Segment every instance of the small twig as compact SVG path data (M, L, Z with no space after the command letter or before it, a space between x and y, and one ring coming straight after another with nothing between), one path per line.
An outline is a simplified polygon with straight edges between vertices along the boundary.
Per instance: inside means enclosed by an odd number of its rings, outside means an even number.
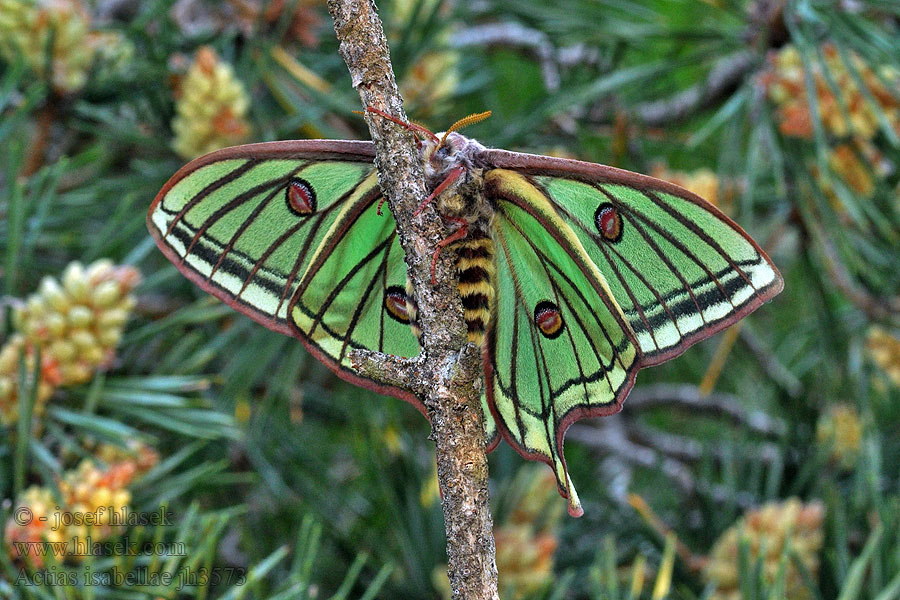
M545 33L514 22L477 25L456 33L452 41L453 46L457 48L496 46L522 48L532 53L538 60L545 86L549 92L559 91L561 80L560 70L573 66L595 65L600 62L600 53L596 48L583 44L560 48L555 47ZM752 69L758 59L758 55L749 51L742 51L723 58L713 66L705 80L668 98L640 104L628 111L634 120L647 127L659 127L685 120L699 111L711 106L736 89L740 82ZM595 123L611 123L615 119L616 109L605 101L590 111L590 120Z
M711 456L719 462L726 462L732 455L719 447L711 447L696 440L634 423L629 423L627 430L630 440L653 449L665 455L687 463L697 463L707 456ZM753 446L749 453L758 461L769 464L775 461L780 455L778 447L772 443L761 443Z
M803 383L787 367L783 365L752 331L748 325L740 330L740 340L756 359L765 374L789 396L794 399L800 398L805 393Z
M494 46L522 48L534 54L540 64L543 81L548 91L555 92L559 90L561 80L560 68L576 65L593 64L599 61L600 54L596 49L582 44L561 48L556 48L545 33L514 22L506 22L472 26L456 33L451 42L454 47L459 48Z
M785 431L784 423L760 411L747 412L736 397L719 392L704 396L695 386L687 385L658 384L635 389L628 398L628 407L630 412L646 410L662 407L676 407L694 412L702 412L729 419L734 423L760 435L773 438L781 437Z
M803 225L811 235L821 253L825 267L829 274L831 280L840 290L846 298L873 320L890 320L896 323L900 321L900 298L894 297L876 297L857 284L841 260L839 254L821 225L815 218L804 219Z
M359 348L351 353L351 364L359 373L364 373L369 377L387 384L414 391L419 395L423 395L425 390L421 389L417 384L421 380L418 373L419 360L389 355L374 351Z
M757 55L748 51L742 51L723 58L712 67L706 79L670 97L640 104L628 111L633 120L646 127L660 127L683 121L700 111L713 105L734 91L740 83L753 68L757 60ZM599 105L591 111L590 120L596 123L612 123L615 117L615 112L607 103Z
M741 508L749 508L757 502L753 494L733 490L721 485L698 481L693 475L687 465L677 460L665 456L654 450L628 440L625 436L610 436L607 428L599 429L589 424L575 424L567 431L567 439L578 441L601 453L605 457L612 455L618 456L627 464L653 470L662 474L673 481L680 492L688 496L706 495L716 502L733 502ZM608 419L615 417L606 417L604 421Z
M431 422L447 539L448 570L453 600L498 600L495 548L488 499L488 474L480 396L481 366L479 350L466 342L467 333L450 253L444 253L435 268L432 286L432 252L447 234L440 218L432 208L413 218L418 203L427 196L422 169L410 130L369 112L365 114L375 148L379 182L396 222L398 238L406 256L407 271L418 307L417 318L422 331L420 357L406 362L380 353L355 351L350 354L364 375L393 384L406 381L404 387L418 393L423 400ZM406 121L392 68L383 28L372 0L328 0L328 5L343 56L363 105ZM415 384L409 384L414 372Z
M625 462L631 465L647 468L657 468L665 475L672 480L683 493L693 494L697 487L696 482L688 467L679 461L663 456L651 449L631 442L624 434L606 427L597 428L590 424L575 424L567 431L567 439L578 441L587 445L601 452L605 455L612 454L619 457ZM604 421L619 417L605 417Z
M684 120L699 111L709 107L734 90L756 63L757 57L755 53L743 51L723 58L713 66L705 80L669 98L639 105L635 112L637 119L646 126L660 126Z
M628 494L631 484L633 473L632 465L622 457L620 453L610 452L605 455L601 463L601 468L608 483L609 494L615 501L622 505L626 505L628 501ZM627 434L624 420L621 415L613 415L594 422L595 435L602 437L614 444L618 441L627 441Z

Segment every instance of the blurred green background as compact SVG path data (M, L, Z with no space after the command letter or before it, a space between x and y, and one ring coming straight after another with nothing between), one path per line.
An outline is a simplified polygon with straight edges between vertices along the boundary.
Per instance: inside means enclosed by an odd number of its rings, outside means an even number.
M892 0L569 0L379 2L408 115L437 131L473 111L493 110L493 117L465 131L486 145L600 162L672 180L717 204L766 248L785 277L785 291L742 323L665 365L642 372L620 416L582 422L570 430L567 459L586 511L583 519L569 519L547 468L526 462L503 443L489 458L502 598L900 599L900 109L900 4ZM39 0L0 0L0 232L2 295L0 338L0 512L5 527L0 562L0 595L18 598L439 598L448 596L441 512L428 424L414 408L341 382L293 340L265 330L196 289L157 251L144 226L146 210L161 185L187 160L215 148L244 142L301 138L366 139L367 132L323 2L312 0ZM61 529L16 525L16 509L85 511L110 504L143 513L167 507L173 524ZM130 556L106 549L92 556L22 556L15 541L65 541L88 535L102 542L127 538L139 551ZM148 579L165 572L198 575L185 586Z

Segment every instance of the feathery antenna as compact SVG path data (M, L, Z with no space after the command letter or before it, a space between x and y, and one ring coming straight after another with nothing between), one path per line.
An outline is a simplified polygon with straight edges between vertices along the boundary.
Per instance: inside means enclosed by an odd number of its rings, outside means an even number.
M479 113L475 113L458 120L447 129L440 141L436 149L440 148L451 132L461 129L464 127L477 123L486 119L492 115L491 110Z

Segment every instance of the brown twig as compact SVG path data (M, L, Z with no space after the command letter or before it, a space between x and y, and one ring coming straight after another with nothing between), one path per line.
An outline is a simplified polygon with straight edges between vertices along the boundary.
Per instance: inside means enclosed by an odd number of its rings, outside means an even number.
M629 439L636 443L649 447L665 455L686 463L697 463L709 456L719 462L726 462L733 455L719 445L713 447L704 444L694 439L666 432L654 427L649 427L634 423L629 423L627 430ZM773 443L764 442L741 451L750 455L767 465L773 463L781 454L777 446Z
M368 113L367 121L375 148L379 182L396 222L398 237L405 254L410 279L418 306L418 319L422 332L420 357L407 361L371 352L354 352L351 356L364 375L395 384L400 382L423 399L432 425L432 438L436 445L437 465L447 537L448 571L453 599L498 600L492 520L488 502L488 476L480 398L481 368L479 350L466 342L466 327L455 281L455 273L449 253L444 253L435 270L435 285L431 284L431 253L446 234L442 221L433 210L425 210L420 216L412 217L417 204L427 195L422 170L411 132L388 120ZM343 57L364 105L405 120L383 29L372 0L328 0L328 4Z
M900 299L893 297L876 297L859 285L848 271L841 259L838 251L819 222L814 218L804 219L804 226L811 236L820 252L826 269L831 277L831 281L843 294L846 298L873 320L887 320L900 324Z
M45 164L46 153L53 123L56 117L55 99L49 97L38 110L36 116L35 127L20 175L24 177L29 177L37 172Z
M741 329L739 337L742 343L754 356L765 374L791 398L797 399L803 396L805 392L803 384L798 377L779 361L771 350L767 348L755 333L746 325Z
M765 437L777 438L783 435L785 431L784 423L760 411L747 412L740 404L737 398L723 393L713 393L705 396L694 386L688 385L657 384L634 389L628 400L628 409L632 412L662 407L678 407L695 413L701 412L727 418L736 424Z
M540 64L542 76L546 89L551 92L558 92L561 82L560 69L574 65L597 64L600 59L600 52L595 48L582 44L561 48L555 47L545 33L515 22L502 22L476 25L457 32L450 43L455 47L460 48L495 46L521 48L534 54Z

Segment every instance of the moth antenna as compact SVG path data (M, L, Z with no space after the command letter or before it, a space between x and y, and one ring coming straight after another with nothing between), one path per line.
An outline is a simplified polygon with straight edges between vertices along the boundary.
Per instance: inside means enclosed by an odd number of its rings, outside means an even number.
M472 114L458 120L447 129L440 141L435 151L441 147L451 132L461 129L464 127L480 122L488 118L492 115L492 111L486 111L484 112Z
M404 121L379 109L371 106L367 106L366 111L376 114L393 122L415 133L419 133L431 138L431 139L438 142L438 137L428 129L422 125L416 123ZM361 114L366 114L360 111L352 111Z

